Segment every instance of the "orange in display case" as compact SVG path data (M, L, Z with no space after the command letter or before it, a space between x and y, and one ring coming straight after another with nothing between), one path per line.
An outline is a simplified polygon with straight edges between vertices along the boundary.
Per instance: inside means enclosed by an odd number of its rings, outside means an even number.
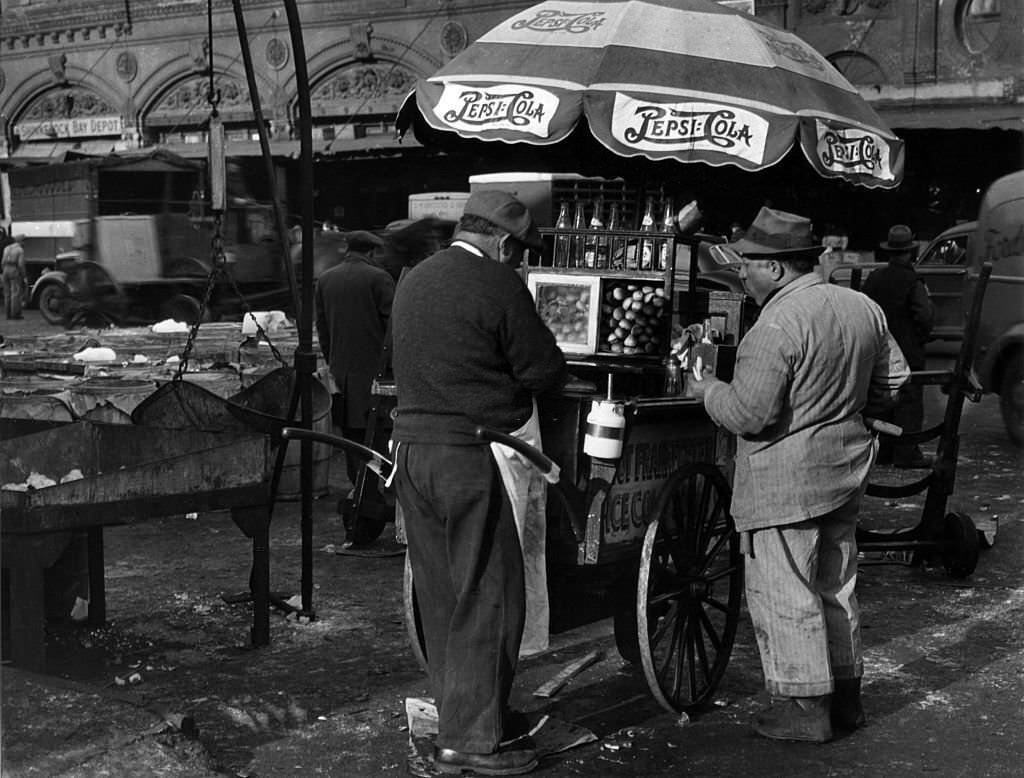
M591 355L597 352L601 278L594 276L532 272L528 277L527 284L541 318L553 333L560 348L566 353Z

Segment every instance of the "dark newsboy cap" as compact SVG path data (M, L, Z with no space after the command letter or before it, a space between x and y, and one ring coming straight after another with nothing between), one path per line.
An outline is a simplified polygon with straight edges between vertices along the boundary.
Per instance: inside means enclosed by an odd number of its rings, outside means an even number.
M540 251L543 245L542 240L529 211L519 200L507 192L495 190L480 190L471 193L464 208L464 214L482 218L510 234L533 250Z
M343 237L347 245L348 250L359 252L368 252L385 245L384 240L375 234L371 232L363 230L357 230L345 233Z

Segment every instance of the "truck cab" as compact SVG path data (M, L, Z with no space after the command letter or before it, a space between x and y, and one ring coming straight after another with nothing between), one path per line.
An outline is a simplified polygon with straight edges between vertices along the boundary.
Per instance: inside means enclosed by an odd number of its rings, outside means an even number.
M198 319L211 277L214 237L219 236L223 262L235 285L218 282L208 298L214 312L238 306L236 288L266 303L268 295L287 298L281 263L280 241L268 204L233 201L217 220L203 200L204 166L160 150L146 153L87 158L10 170L12 228L26 235L26 262L32 287L31 301L51 324L75 324L74 317L84 312L102 322L154 321L163 317L190 322Z
M998 179L990 185L981 202L975 234L968 247L968 298L972 293L982 265L987 262L992 264L992 273L987 286L978 329L974 366L977 377L985 391L998 393L1003 421L1008 435L1015 445L1024 448L1024 169Z

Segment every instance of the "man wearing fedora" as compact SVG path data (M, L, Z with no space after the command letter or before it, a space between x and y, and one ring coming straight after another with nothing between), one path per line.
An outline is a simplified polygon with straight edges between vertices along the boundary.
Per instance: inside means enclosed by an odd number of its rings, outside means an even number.
M379 366L395 289L393 277L375 262L374 253L385 241L369 231L358 230L344 234L346 247L339 262L318 276L314 293L315 321L319 344L335 386L332 404L332 420L345 437L361 443L365 441L369 414L373 405L371 387ZM346 455L347 476L354 487L363 463ZM356 532L354 520L346 516L347 545L363 542ZM381 506L374 490L367 490L364 497L372 507Z
M758 319L739 344L733 380L726 383L709 374L693 384L713 420L738 436L731 511L747 554L745 572L747 602L759 648L770 703L754 720L754 730L766 738L826 742L836 729L853 730L865 721L860 696L862 661L856 586L857 565L856 528L859 503L874 454L874 440L863 417L892 402L910 372L878 306L864 295L826 282L813 269L823 248L812 239L810 221L802 216L763 207L741 240L728 244L747 292L761 307Z
M873 271L864 282L861 290L879 304L885 314L889 328L901 349L911 370L923 370L926 365L925 345L931 332L934 320L934 308L923 280L917 275L914 265L917 248L911 228L898 223L889 230L887 239L878 246L888 259L886 267ZM921 430L924 420L923 387L917 384L907 383L900 391L899 399L891 414L892 422L909 432ZM879 455L879 462L884 464L890 459L896 468L928 468L932 461L924 456L916 444L893 443L890 452L884 439Z
M534 414L534 395L560 387L568 377L564 358L516 269L527 249L540 250L542 241L526 206L506 192L483 190L470 194L451 245L414 266L398 287L393 310L393 366L398 394L393 436L397 495L405 516L409 556L422 624L430 682L439 712L434 764L442 772L508 775L528 772L537 766L536 750L521 735L507 707L522 640L527 605L524 563L512 502L490 446L474 435L477 424L513 434L528 426Z

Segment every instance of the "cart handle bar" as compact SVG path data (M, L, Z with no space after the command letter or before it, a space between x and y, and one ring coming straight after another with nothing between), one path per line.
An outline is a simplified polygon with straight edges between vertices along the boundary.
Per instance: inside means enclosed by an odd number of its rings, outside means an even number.
M282 437L286 439L308 440L335 446L369 461L368 466L378 474L385 481L388 476L377 469L383 466L386 470L389 474L393 467L392 460L367 446L346 438L332 434L309 430L297 427L284 427L281 432Z
M537 448L513 436L482 426L477 426L475 432L476 438L489 442L498 443L509 447L524 457L539 470L547 481L552 484L558 484L560 479L560 467Z

